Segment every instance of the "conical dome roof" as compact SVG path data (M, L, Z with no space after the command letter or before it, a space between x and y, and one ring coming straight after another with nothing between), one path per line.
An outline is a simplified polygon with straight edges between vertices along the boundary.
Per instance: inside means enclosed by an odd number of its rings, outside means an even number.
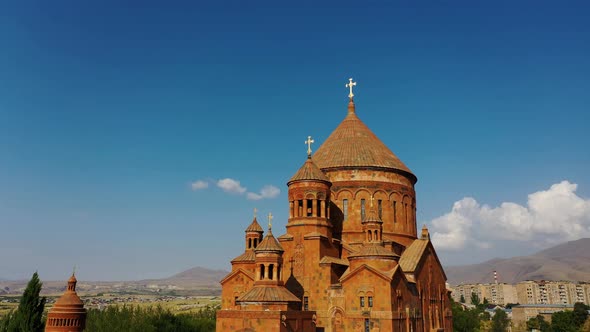
M373 207L371 207L369 211L366 215L364 219L361 221L364 223L371 222L382 223L382 220L381 220Z
M260 252L269 251L275 251L284 252L284 250L280 244L273 235L271 230L269 229L266 236L264 238L258 245L255 249L256 253Z
M308 181L313 180L317 181L330 182L328 178L320 169L309 156L306 161L302 166L293 176L289 181L288 185L293 182L298 181Z
M257 219L255 216L251 224L247 227L245 231L246 233L251 232L255 232L262 233L264 232L262 228L257 221Z
M68 281L68 285L66 290L62 296L55 302L54 308L57 308L61 306L84 306L82 301L77 294L75 289L77 282L77 280L73 274Z
M332 168L349 167L374 167L398 170L407 173L415 182L416 178L409 168L358 118L355 112L355 107L352 101L349 104L349 112L345 118L316 152L313 157L314 161L319 168L323 170Z

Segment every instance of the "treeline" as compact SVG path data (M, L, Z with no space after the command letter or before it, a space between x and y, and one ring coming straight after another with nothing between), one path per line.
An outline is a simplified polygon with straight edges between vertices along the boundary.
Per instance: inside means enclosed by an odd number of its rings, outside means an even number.
M170 311L159 306L142 308L135 306L110 306L103 310L92 309L88 311L85 331L90 332L109 332L116 331L139 332L211 332L215 331L215 314L217 307L208 306L197 313L185 314L174 314Z
M576 303L573 310L556 312L551 315L551 322L546 321L544 317L540 315L529 319L526 323L526 330L519 330L512 328L509 320L504 310L498 309L495 311L493 317L485 310L488 304L485 298L483 302L480 302L476 294L472 294L471 301L475 306L473 309L464 308L460 303L455 303L451 298L453 317L453 331L458 332L480 332L489 331L493 332L520 331L563 332L590 332L590 321L588 311L590 307L580 302ZM464 301L463 296L460 300Z

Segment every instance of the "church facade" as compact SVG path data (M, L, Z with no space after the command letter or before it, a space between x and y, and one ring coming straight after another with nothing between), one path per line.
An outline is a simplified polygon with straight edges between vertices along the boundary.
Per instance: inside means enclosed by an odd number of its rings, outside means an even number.
M355 83L351 80L346 86L350 88L348 112L344 119L315 153L311 153L312 139L308 138L308 158L288 182L289 217L285 234L275 237L270 225L266 235L255 217L245 232L245 252L231 261L232 270L222 281L222 303L217 315L217 331L261 332L266 331L338 332L345 331L387 332L392 331L452 331L452 318L445 274L425 227L418 233L416 221L416 194L414 188L418 177L357 117L352 90Z

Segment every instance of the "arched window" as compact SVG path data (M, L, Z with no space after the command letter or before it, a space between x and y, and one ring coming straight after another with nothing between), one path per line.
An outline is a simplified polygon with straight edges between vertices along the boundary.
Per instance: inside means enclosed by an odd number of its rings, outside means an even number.
M265 267L264 264L261 264L260 267L260 280L263 280L264 278L265 271Z
M348 217L348 199L343 199L343 204L342 208L343 216L343 220L346 221Z
M368 230L368 241L371 242L372 240L372 234L371 230Z
M361 199L361 220L362 222L365 218L365 199Z
M270 264L268 268L268 275L270 280L274 280L274 274L273 276L274 270L274 264Z
M252 248L252 240L250 237L248 240L248 249Z

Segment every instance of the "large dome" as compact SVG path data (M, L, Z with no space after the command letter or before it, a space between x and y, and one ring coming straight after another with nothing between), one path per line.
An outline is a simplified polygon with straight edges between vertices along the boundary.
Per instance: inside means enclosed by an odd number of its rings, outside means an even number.
M416 177L406 165L356 116L354 103L350 101L348 114L345 118L315 153L313 156L313 160L318 167L324 171L335 168L350 168L361 167L382 168L400 171L409 175L416 183Z

